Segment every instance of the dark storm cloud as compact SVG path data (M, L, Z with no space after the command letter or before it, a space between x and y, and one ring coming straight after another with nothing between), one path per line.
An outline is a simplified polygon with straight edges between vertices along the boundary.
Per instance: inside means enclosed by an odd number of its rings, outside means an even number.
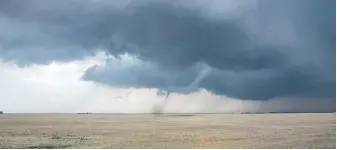
M235 12L228 16L214 15L200 10L197 6L189 7L180 4L184 1L173 2L169 1L132 1L130 3L123 1L57 1L53 2L41 1L26 2L13 0L11 1L1 1L0 16L0 56L7 60L15 59L23 64L38 63L46 63L52 60L61 60L65 61L78 58L89 54L96 49L102 49L116 56L126 53L136 56L140 59L139 63L144 65L137 65L124 69L115 69L121 66L111 65L104 67L94 67L88 70L82 78L116 86L128 86L158 88L172 92L191 91L200 88L205 88L215 93L245 99L257 99L264 100L279 96L300 96L335 97L335 0L273 0L257 1L256 5L248 6L247 11ZM200 62L206 64L213 69L201 76L202 68L193 67ZM243 0L236 0L232 3L243 3L248 2ZM226 7L224 2L218 1L219 5ZM186 3L191 3L199 1L186 1ZM199 75L200 81L195 81Z

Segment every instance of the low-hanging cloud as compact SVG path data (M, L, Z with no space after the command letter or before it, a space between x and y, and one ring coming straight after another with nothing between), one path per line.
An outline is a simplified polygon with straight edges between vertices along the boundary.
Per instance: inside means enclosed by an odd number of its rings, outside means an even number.
M118 87L132 87L157 88L168 92L185 93L190 93L202 88L219 95L224 95L235 98L253 100L266 100L278 97L310 97L335 100L335 0L258 0L249 2L244 0L202 1L171 1L138 0L134 1L95 1L61 0L50 3L45 1L34 0L29 2L15 0L7 1L0 1L0 56L6 60L15 60L20 64L46 64L54 60L67 61L84 57L99 49L105 51L114 58L108 64L93 67L87 70L82 79Z
M101 56L93 58L87 58L83 60L78 60L65 63L63 62L56 62L46 65L35 65L24 67L19 67L12 63L8 63L0 62L0 76L1 80L0 89L0 110L11 113L75 113L82 112L105 113L152 113L154 107L162 103L165 96L157 95L158 89L134 88L115 88L90 81L85 81L81 80L81 76L87 68L95 64L100 64L105 63ZM335 102L327 99L300 98L292 97L283 97L269 100L269 101L244 100L217 95L203 89L198 91L187 94L181 94L173 93L162 107L162 112L167 113L220 113L273 112L331 112L335 110Z

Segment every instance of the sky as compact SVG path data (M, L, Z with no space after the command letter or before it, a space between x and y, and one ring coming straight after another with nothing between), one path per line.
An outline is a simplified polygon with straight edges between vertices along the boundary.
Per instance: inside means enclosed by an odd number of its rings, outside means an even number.
M110 113L150 113L160 105L165 113L231 113L254 112L335 112L336 107L336 34L336 2L332 0L163 0L60 0L56 1L34 0L27 1L17 0L1 0L0 6L0 110L17 113L85 112ZM166 93L171 94L165 101Z

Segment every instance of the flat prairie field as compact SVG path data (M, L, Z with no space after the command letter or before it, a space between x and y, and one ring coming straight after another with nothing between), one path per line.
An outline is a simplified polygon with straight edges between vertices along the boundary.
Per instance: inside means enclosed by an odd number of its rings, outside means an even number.
M148 114L126 115L104 114L6 114L0 115L0 148L68 148L280 148L336 148L336 113L297 113L288 113L286 114L214 114L182 115L174 114L154 115Z

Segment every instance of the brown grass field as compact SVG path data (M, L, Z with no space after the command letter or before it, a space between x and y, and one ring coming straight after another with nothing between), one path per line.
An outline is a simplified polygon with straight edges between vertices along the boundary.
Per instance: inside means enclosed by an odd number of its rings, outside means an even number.
M307 113L305 114L235 114L181 115L129 115L95 114L82 115L76 114L8 114L0 115L0 148L110 148L332 148L336 149L336 113L311 114Z

